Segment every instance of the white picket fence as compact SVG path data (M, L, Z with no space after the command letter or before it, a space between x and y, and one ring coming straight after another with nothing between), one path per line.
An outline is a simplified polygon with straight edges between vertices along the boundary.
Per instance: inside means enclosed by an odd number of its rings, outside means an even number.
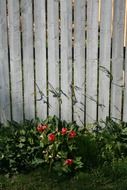
M125 53L124 41L126 34L126 0L35 0L0 0L0 119L3 123L6 119L11 120L20 121L24 119L31 119L36 117L45 118L49 115L55 115L69 121L76 120L78 124L88 123L92 123L98 120L105 120L106 116L109 116L127 121L127 50Z

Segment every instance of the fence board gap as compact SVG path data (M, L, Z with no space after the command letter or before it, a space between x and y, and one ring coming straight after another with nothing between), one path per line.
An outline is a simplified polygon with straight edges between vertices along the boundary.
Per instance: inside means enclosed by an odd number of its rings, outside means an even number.
M21 5L21 1L19 1L19 7L20 21L20 27L19 25L20 29L20 36L21 50L21 62L22 76L22 87L23 101L23 120L25 120L24 104L24 81L23 72L24 74L23 69L23 46L22 33L22 24L21 19L22 21L22 16L21 11L22 13Z
M74 47L75 33L75 26L74 28L75 22L75 10L74 12L75 7L75 3L76 2L72 1L72 98L71 96L72 102L72 121L74 121L74 107L75 101L74 86L74 56L75 52Z
M49 106L50 108L49 101L49 92L48 87L49 89L48 82L48 13L47 15L48 8L48 4L47 0L45 0L45 9L46 15L45 15L46 29L45 35L46 37L46 88L47 102L47 117L49 114Z
M58 9L59 11L59 15L58 13L59 19L59 96L60 94L59 101L59 117L61 120L61 11L60 6L61 8L60 3L62 2L59 1Z
M34 76L34 103L35 109L34 107L35 115L35 119L37 116L37 109L36 98L37 100L36 95L36 74L35 59L35 12L34 11L35 7L34 0L32 0L32 23L33 29L32 27L33 35L33 62Z

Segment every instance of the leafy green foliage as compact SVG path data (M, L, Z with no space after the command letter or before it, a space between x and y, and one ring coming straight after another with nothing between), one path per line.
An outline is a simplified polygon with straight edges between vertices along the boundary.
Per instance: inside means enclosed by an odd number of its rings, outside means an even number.
M30 121L26 121L23 123L18 123L13 121L9 122L5 125L0 124L0 172L9 173L13 173L17 172L24 171L35 168L40 165L43 167L46 162L49 166L49 170L53 169L55 171L60 175L65 174L73 174L77 173L81 171L85 172L96 168L103 168L103 172L106 176L106 173L111 176L115 173L117 174L113 176L126 175L127 146L127 124L122 122L118 123L108 118L104 124L98 123L89 129L85 128L79 130L79 128L75 122L71 123L67 123L66 121L62 121L55 116L51 117L50 116L45 120L38 119ZM112 173L110 175L109 169Z
M36 131L35 125L34 121L26 121L22 124L17 124L19 123L12 121L14 122L8 122L8 125L6 126L1 126L0 131L0 170L4 172L16 172L29 169L32 167L36 166L41 162L39 162L42 156L41 151L41 149L39 145L39 137Z
M43 152L44 162L49 164L49 170L53 169L58 172L59 176L63 173L73 173L73 172L78 170L78 169L82 168L83 164L81 160L81 156L76 155L77 149L77 145L76 140L81 134L76 123L66 123L65 121L61 122L58 118L54 116L55 117L50 117L46 120L40 123L38 123L37 129L40 133L40 145L43 149Z
M112 160L127 156L127 143L126 145L127 139L127 127L125 123L121 122L122 123L117 123L114 121L108 118L107 119L105 123L104 122L105 126L103 124L103 127L99 126L96 127L99 129L96 133L96 141L98 145L98 148L100 152L100 162L111 162Z
M87 132L83 133L81 133L83 134L76 139L77 141L77 145L78 149L77 154L78 155L82 157L82 160L84 164L84 169L87 169L97 167L99 164L99 157L100 151L99 151L97 142L95 136L93 134Z

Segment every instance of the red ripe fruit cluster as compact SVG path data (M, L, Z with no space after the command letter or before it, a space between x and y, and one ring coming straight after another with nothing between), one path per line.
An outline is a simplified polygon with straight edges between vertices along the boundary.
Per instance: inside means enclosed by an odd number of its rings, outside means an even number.
M37 130L38 132L42 132L46 129L47 129L48 126L47 125L39 124L38 123Z
M74 138L76 136L76 132L72 130L71 132L70 130L69 137L70 138Z
M55 134L51 133L48 135L48 139L50 142L54 142L55 140Z
M61 131L61 134L64 135L67 133L67 128L65 128L63 127Z
M65 162L66 165L72 165L73 164L73 160L71 159L67 159Z

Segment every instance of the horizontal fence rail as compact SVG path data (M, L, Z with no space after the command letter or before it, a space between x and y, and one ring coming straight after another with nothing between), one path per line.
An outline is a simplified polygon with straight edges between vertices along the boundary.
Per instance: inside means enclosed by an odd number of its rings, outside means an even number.
M0 0L0 122L5 122L9 120L21 121L25 119L32 119L39 117L44 119L49 115L55 115L60 118L70 122L75 120L80 125L87 123L93 123L97 121L104 120L109 116L117 120L122 120L127 122L127 67L126 34L127 0Z

